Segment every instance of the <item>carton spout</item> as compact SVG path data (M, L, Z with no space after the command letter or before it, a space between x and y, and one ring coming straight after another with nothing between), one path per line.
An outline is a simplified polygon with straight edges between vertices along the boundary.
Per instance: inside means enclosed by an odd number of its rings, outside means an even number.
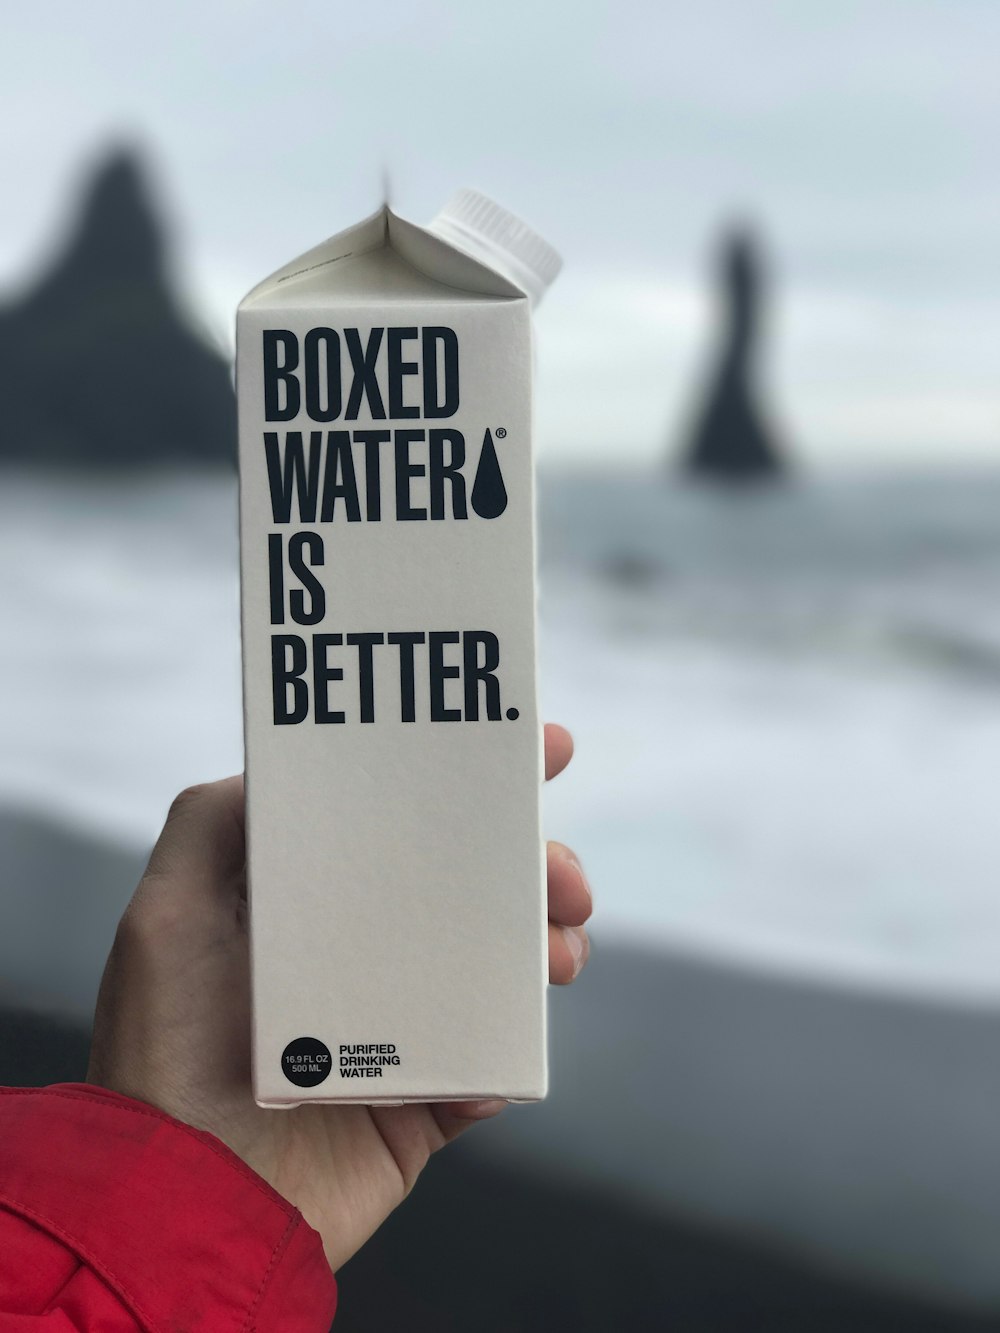
M525 292L534 308L561 269L562 261L557 251L521 220L481 193L470 189L462 189L455 194L429 225L428 229L477 260L495 269Z

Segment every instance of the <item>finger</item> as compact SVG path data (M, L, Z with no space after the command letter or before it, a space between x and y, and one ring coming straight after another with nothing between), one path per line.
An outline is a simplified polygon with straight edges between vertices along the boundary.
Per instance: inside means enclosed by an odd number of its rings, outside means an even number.
M547 850L548 914L550 921L563 926L582 926L591 915L593 905L592 894L585 874L573 850L558 842L548 842Z
M574 745L572 736L566 729L557 724L546 724L544 728L545 776L547 781L555 777L567 767L573 755Z
M442 1108L448 1116L458 1120L476 1121L494 1118L506 1107L507 1103L504 1099L490 1099L484 1100L444 1103Z
M548 929L549 949L549 979L552 984L559 985L569 984L579 975L589 956L589 940L586 932L582 927L562 926L550 922Z
M471 1126L481 1121L492 1119L505 1109L507 1102L499 1099L429 1104L429 1109L441 1133L444 1143L449 1143Z

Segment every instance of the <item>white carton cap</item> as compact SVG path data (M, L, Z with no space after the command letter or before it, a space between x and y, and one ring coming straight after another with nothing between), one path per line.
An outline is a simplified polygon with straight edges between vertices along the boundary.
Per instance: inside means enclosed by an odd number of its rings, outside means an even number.
M500 272L528 295L533 306L538 304L545 291L558 274L562 265L561 257L548 243L521 220L478 191L463 188L453 196L429 225L428 229L479 261Z

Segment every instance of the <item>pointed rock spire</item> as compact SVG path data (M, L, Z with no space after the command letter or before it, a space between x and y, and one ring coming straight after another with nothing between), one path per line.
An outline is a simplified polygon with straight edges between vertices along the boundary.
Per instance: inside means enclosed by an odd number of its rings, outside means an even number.
M117 150L108 155L97 169L86 190L76 228L60 258L35 292L36 302L52 296L65 298L82 294L87 287L94 295L107 286L145 287L166 295L164 276L164 241L137 158L126 150Z
M196 334L183 319L168 282L164 232L147 191L141 162L133 153L118 150L108 155L93 174L67 244L50 269L23 298L0 309L0 459L86 466L108 464L129 466L174 461L231 461L235 454L235 404L227 361Z
M719 348L705 398L682 463L689 473L723 482L746 482L770 479L784 471L784 463L760 409L755 374L764 281L763 267L755 237L747 228L734 228L725 238L719 254L719 277L724 316Z

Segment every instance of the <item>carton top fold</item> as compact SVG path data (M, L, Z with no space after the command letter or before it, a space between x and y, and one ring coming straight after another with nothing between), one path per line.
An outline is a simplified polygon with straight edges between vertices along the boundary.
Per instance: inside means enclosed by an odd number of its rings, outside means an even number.
M444 297L448 299L527 300L526 293L499 273L455 247L431 231L408 222L384 206L368 218L325 241L287 264L256 286L241 302L241 309L278 305L350 302L361 292L371 296L373 289L384 288L387 298L418 301Z

